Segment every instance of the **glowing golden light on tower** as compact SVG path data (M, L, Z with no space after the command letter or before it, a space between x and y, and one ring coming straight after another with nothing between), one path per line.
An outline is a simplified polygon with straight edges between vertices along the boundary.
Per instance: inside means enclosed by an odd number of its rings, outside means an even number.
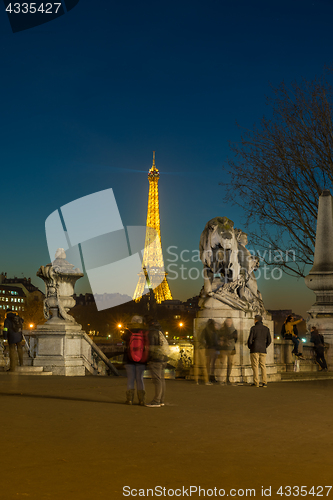
M145 245L143 261L142 265L143 269L139 275L139 280L133 298L134 300L139 301L144 293L145 286L153 289L156 302L160 303L165 300L172 300L172 296L169 287L164 269L161 241L159 205L158 182L160 176L155 164L155 150L153 153L153 163L151 168L148 173L149 187L148 203Z

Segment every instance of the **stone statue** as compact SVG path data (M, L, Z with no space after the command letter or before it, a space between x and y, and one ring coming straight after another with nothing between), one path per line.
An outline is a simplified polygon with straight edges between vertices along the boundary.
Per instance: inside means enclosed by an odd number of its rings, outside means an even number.
M221 302L233 308L262 314L266 313L261 295L258 289L254 272L259 266L259 257L253 256L246 246L248 242L246 233L234 228L234 223L226 217L216 217L207 223L200 239L200 257L204 266L204 286L199 304L203 307L214 308L221 308Z
M45 282L46 290L44 305L44 315L48 322L68 322L76 324L75 319L67 313L71 308L75 306L75 300L73 299L74 287L76 281L83 276L79 269L74 269L73 265L66 261L66 254L63 248L59 248L55 255L55 259L52 263L45 266L41 266L36 274Z

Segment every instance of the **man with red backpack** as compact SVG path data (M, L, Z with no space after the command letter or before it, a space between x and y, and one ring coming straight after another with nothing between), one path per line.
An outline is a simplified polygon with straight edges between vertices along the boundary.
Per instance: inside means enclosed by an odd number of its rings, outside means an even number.
M143 376L149 352L148 332L143 322L143 318L137 315L132 317L131 321L122 337L126 344L124 355L124 361L127 374L126 404L133 405L135 389L135 383L136 381L139 405L144 406L145 404L145 390Z
M23 364L23 351L21 343L23 339L22 334L22 329L23 319L14 313L11 309L7 309L6 313L6 318L4 323L3 334L4 340L8 341L9 346L10 368L11 372L15 371L17 364L17 355L18 352L19 363L21 367ZM16 350L15 345L17 348L17 352L16 354Z

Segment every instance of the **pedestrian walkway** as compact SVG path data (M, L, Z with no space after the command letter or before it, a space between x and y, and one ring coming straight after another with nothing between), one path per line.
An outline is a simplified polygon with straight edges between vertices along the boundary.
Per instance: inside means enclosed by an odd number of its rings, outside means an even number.
M124 499L123 488L142 490L159 486L172 490L199 486L204 489L224 489L231 496L230 489L243 490L254 489L257 497L261 497L261 487L272 488L272 498L284 498L275 493L280 486L324 486L332 484L333 450L332 410L333 381L325 380L269 384L267 389L244 386L197 386L191 381L167 380L167 406L160 408L131 407L124 404L126 379L109 377L56 377L17 376L3 373L0 377L1 411L1 499L43 499L88 500L104 498ZM153 384L147 380L148 401L153 394ZM193 492L192 498L199 498Z

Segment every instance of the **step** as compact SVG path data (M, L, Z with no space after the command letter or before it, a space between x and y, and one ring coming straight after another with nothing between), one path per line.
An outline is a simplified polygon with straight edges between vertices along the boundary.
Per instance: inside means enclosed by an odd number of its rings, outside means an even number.
M43 367L41 366L27 366L23 365L25 366L18 366L16 367L16 371L21 372L26 372L24 371L33 372L41 372L43 371Z
M301 381L324 380L328 380L333 379L333 372L307 372L301 371L303 372L285 372L281 373L281 380L282 382L295 381Z
M10 373L14 373L22 375L52 375L52 371L43 371L43 367L35 366L17 366L15 372L7 372Z

